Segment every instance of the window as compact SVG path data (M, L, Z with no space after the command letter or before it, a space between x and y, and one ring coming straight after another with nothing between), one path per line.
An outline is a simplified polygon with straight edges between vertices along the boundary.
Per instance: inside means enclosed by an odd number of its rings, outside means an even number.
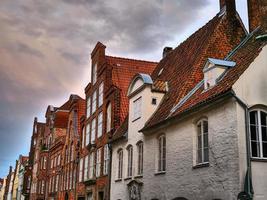
M58 156L57 165L60 166L61 159L61 155L59 154Z
M81 144L83 149L85 146L85 142L88 142L86 140L86 136L85 127L83 127L82 129L82 133ZM89 134L88 137L89 139Z
M104 165L103 174L106 175L108 174L109 158L109 148L107 143L104 147Z
M109 132L111 129L111 103L109 103L107 107L107 119L106 124L107 122L106 128L107 130L105 131Z
M127 176L129 177L133 176L132 175L133 159L133 148L134 147L130 146L127 148L128 154L128 161Z
M90 166L89 175L89 179L92 179L95 175L95 156L93 151L90 155Z
M143 173L143 142L139 142L137 145L138 157L138 164L137 168L138 166L137 173L138 175L142 175Z
M99 148L96 153L96 177L99 177L101 174L101 158L102 148Z
M118 179L122 179L123 167L123 150L122 149L118 151Z
M98 134L98 138L102 136L103 132L103 116L102 111L100 114L99 112L98 119L98 132L97 130Z
M97 79L97 63L95 63L94 65L93 63L92 70L92 84L95 84Z
M89 96L87 99L87 105L86 114L87 118L90 117L91 113L91 99Z
M79 182L82 182L83 180L83 158L81 158L79 162Z
M92 124L91 137L91 143L94 144L95 142L96 128L96 121L97 120L93 119Z
M210 70L208 71L204 74L205 78L205 89L208 89L216 84L216 72L213 68L213 70Z
M69 177L69 188L72 189L72 180L73 182L72 177L72 168L70 168L69 175L70 179Z
M47 161L46 155L43 159L44 159L43 162L43 169L46 169Z
M88 154L85 158L84 163L84 180L88 180Z
M251 145L251 151L252 157L257 158L267 158L267 114L265 111L261 110L255 110L250 112L250 125Z
M86 146L89 145L90 139L90 124L87 124L86 127L86 138L85 142L87 142L85 144Z
M158 172L162 172L166 171L166 139L165 135L161 135L158 139L158 152L159 150L158 155Z
M157 98L153 97L151 103L153 105L157 105Z
M97 101L96 96L97 98L96 93L96 91L94 91L93 96L92 108L92 112L93 114L96 110L96 105Z
M100 107L103 103L103 94L104 86L103 82L102 82L99 87L98 96L98 107Z
M209 157L208 132L208 121L206 120L202 120L197 123L197 164L200 164L209 162Z
M59 175L56 175L56 180L55 187L55 191L58 191L59 177Z
M137 119L141 118L141 109L142 103L142 99L141 97L139 98L133 102L133 120L137 120Z

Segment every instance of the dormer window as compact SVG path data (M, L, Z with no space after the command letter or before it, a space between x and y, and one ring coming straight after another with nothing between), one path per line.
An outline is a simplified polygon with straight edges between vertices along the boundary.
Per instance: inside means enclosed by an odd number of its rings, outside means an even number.
M203 70L204 76L204 84L205 90L206 90L216 85L221 78L222 78L225 73L227 69L234 67L236 64L236 63L231 61L221 60L217 59L209 58Z
M94 65L93 63L92 70L92 84L95 84L97 79L97 63L95 63Z

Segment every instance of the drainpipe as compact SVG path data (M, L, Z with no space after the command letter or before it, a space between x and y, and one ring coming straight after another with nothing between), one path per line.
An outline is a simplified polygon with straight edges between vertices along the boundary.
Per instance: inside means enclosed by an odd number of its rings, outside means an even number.
M112 144L110 140L108 143L109 155L109 159L108 174L108 180L109 178L108 183L109 181L108 186L108 193L107 197L108 196L107 200L110 200L111 184L111 180L112 164Z
M250 156L251 155L250 142L249 124L248 122L249 116L249 109L248 105L237 96L236 95L234 91L232 91L233 95L233 96L237 101L243 108L245 112L245 120L246 142L247 160L247 170L250 175L251 179L252 179L251 165L251 161ZM253 200L253 194L251 193L252 191L250 190L252 186L250 185L250 181L248 181L248 194L252 196L249 197L250 200Z

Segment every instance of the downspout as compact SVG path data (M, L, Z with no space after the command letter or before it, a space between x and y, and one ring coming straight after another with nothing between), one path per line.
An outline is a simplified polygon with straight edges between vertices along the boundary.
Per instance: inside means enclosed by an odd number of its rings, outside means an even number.
M108 187L108 193L107 197L108 196L107 200L110 200L111 184L111 180L112 164L112 143L110 140L108 143L109 155L109 159L108 174L108 180L109 178L108 182L109 180Z
M234 91L232 91L233 95L233 96L237 101L243 108L245 112L245 122L246 142L247 160L247 170L249 174L251 179L252 179L251 165L251 161L250 157L251 153L250 144L250 135L248 119L249 119L249 108L247 104L237 96L236 95ZM253 194L251 190L252 186L251 184L250 186L250 181L248 181L248 191L249 199L252 200L253 200Z

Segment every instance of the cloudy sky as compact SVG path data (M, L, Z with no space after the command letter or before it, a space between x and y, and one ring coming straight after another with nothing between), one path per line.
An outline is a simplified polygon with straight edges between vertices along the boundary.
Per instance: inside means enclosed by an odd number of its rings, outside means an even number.
M20 154L28 155L33 119L36 115L42 122L47 105L51 104L57 106L63 104L72 92L83 96L83 89L89 81L90 71L90 53L98 40L107 45L107 54L112 55L159 61L164 46L176 46L193 32L202 26L219 11L218 0L122 0L1 0L0 5L0 141L0 178L7 174L9 165L13 165ZM238 9L245 20L246 10L246 0L237 0Z

